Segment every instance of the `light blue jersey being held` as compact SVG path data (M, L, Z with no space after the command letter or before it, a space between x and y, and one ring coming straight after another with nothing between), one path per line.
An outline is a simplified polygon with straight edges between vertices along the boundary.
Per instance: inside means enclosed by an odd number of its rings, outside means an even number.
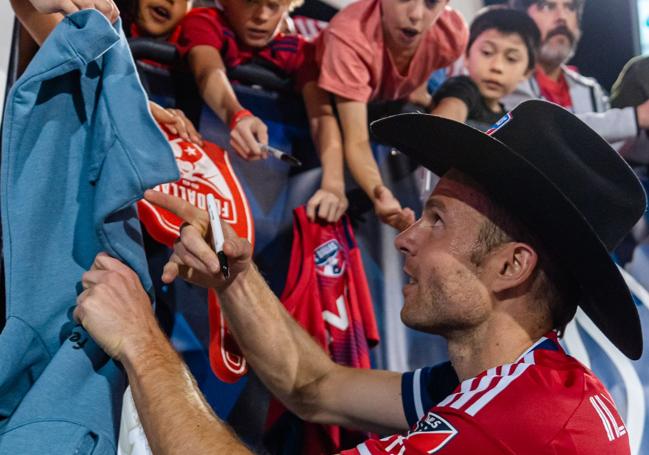
M83 272L89 269L97 252L104 251L124 261L137 272L145 288L152 294L138 219L133 204L147 188L179 178L171 149L152 117L119 21L112 26L104 16L93 10L84 10L66 18L55 29L9 94L3 123L0 196L6 283L6 324L0 336L0 454L115 454L125 375L71 318Z

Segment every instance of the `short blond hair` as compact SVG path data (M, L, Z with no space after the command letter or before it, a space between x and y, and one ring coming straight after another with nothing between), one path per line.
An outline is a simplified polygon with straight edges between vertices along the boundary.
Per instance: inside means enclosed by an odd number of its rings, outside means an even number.
M304 0L290 0L289 3L288 11L291 12L295 9L303 5L304 4Z

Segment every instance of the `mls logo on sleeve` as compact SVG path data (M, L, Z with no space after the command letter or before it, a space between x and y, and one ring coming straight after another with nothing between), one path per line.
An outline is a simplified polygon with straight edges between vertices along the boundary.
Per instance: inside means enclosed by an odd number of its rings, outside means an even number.
M329 277L338 277L345 271L345 260L343 251L341 246L337 240L331 239L314 249L314 257L316 268L316 272L321 275Z
M424 453L432 454L437 452L442 448L454 437L458 434L458 431L447 421L435 413L429 412L425 418L421 419L417 424L416 428L408 434L407 438L410 445L419 449Z

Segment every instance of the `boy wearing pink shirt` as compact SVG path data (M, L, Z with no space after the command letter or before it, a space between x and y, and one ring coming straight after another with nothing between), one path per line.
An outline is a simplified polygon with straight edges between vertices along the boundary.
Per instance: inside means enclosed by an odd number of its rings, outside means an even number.
M398 201L384 185L377 165L372 155L368 130L367 103L371 101L385 101L411 98L416 94L422 93L428 78L433 71L447 66L461 56L466 45L468 34L467 27L461 15L447 6L449 0L360 0L350 5L335 16L316 42L316 58L320 67L318 86L334 95L343 135L345 158L353 177L372 200L376 214L384 222L402 230L415 220L411 209L403 209ZM430 96L426 95L426 104L430 103Z

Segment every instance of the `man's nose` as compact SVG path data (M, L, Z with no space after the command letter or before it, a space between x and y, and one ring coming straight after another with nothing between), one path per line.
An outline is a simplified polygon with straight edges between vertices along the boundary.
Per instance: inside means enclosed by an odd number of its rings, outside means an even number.
M418 221L417 221L403 231L399 233L396 237L394 241L395 246L399 251L405 255L411 255L415 251L414 246L414 240L413 236L414 230L418 224Z

